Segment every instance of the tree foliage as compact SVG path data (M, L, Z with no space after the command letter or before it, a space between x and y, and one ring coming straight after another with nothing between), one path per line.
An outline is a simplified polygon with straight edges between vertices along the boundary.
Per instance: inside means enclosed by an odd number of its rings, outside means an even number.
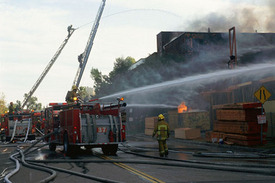
M104 75L96 68L92 68L91 71L91 77L94 81L94 87L95 93L97 97L103 96L108 94L112 91L110 86L116 81L114 80L119 80L121 76L123 76L135 62L135 59L129 56L125 58L121 57L117 58L114 64L113 70L108 74L110 75Z
M115 78L121 76L119 75L123 74L128 71L131 66L135 63L135 59L131 57L128 56L128 57L124 59L125 58L121 57L117 58L114 64L113 70L109 73L109 77L111 81L115 79Z
M33 97L35 96L31 97L30 97L26 105L27 109L32 110L41 110L42 108L42 104L37 102L38 101L37 97ZM24 95L24 98L27 98L28 94L26 92ZM17 103L21 105L20 101L17 101Z
M5 95L2 93L0 93L0 114L6 113L4 112L8 110L8 108L6 106Z

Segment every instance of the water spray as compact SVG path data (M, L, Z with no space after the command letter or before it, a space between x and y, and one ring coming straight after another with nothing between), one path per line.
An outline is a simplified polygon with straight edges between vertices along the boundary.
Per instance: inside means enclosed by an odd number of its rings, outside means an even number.
M262 74L268 73L272 73L274 75L275 64L267 63L265 64L255 64L250 66L244 67L238 67L237 69L231 70L222 70L214 72L204 74L200 74L183 78L173 80L155 84L137 88L124 91L113 94L99 98L101 100L122 96L138 94L142 93L142 94L151 92L155 92L161 90L173 87L177 87L181 86L181 87L192 84L192 87L213 83L227 79L235 77L239 77L242 76L242 78L248 77L248 76L256 78L260 78Z
M179 107L177 106L162 104L128 104L127 107L134 107L149 108L165 108L176 109Z

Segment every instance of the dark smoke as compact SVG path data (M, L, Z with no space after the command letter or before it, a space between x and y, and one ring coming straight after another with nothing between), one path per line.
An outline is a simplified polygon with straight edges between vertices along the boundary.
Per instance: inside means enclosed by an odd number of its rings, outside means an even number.
M262 3L266 2L265 3L268 10L265 14L265 19L262 18L262 16L258 15L256 9L251 7L243 8L239 8L237 4L232 7L229 7L226 13L211 13L201 18L190 21L187 26L184 27L185 30L192 31L207 31L208 28L215 32L228 32L228 29L235 26L238 32L248 32L252 33L260 29L265 32L274 32L275 28L275 1L270 0L268 1L262 1ZM230 12L230 14L225 14Z
M255 9L251 8L239 8L235 6L231 11L231 15L229 16L217 13L209 13L206 17L192 21L187 28L181 31L206 32L209 26L213 32L223 32L222 37L223 45L214 43L206 46L200 46L199 54L194 57L180 57L168 55L160 57L155 53L145 59L145 63L140 65L135 69L128 72L123 76L117 79L108 90L112 94L164 82L201 74L215 72L226 69L229 58L228 33L228 29L234 26L238 32L237 37L237 50L238 62L240 66L249 65L255 63L275 62L274 58L275 56L274 50L275 40L271 41L266 37L260 34L255 34L255 29L259 29L260 23L264 22L264 26L261 30L271 31L275 26L273 22L275 19L275 7L275 2L269 1L269 11L267 15L266 21L259 19ZM211 84L204 82L189 83L182 86L170 87L164 88L159 91L144 92L140 92L124 96L129 104L163 104L177 106L183 101L194 109L206 109L209 105L209 101L205 101L201 94L206 91L215 91L223 90L231 86L250 81L255 82L260 79L275 74L266 75L260 72L256 76L253 72L241 77L232 79L235 75L227 79L210 82ZM240 32L249 32L254 34L246 34L245 36ZM246 100L250 101L253 100L253 91L251 97ZM221 96L221 100L228 97Z
M266 23L266 27L267 31L269 31L274 32L275 28L275 20L274 22L275 14L275 1L271 0L269 0L268 3L268 5L269 11L271 15L268 18L267 16Z

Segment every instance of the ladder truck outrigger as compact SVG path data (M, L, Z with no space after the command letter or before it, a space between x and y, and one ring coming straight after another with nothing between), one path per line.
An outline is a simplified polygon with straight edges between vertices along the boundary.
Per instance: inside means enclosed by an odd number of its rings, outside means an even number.
M46 108L45 113L46 122L45 126L47 133L57 132L48 138L49 146L50 150L55 151L57 145L63 145L63 152L66 154L70 154L76 151L75 150L80 148L89 149L97 147L101 148L104 154L108 155L112 155L116 154L118 148L118 144L126 141L125 127L126 121L126 114L124 108L127 104L123 102L123 98L118 98L116 104L103 105L94 101L85 102L78 100L73 103L50 103L50 107ZM79 66L73 84L78 87L88 59L99 24L106 0L103 0L100 6L84 52L79 57Z

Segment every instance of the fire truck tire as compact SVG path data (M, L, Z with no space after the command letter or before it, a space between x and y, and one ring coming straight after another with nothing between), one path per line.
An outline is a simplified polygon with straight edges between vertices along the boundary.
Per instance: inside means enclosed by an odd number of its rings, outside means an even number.
M64 154L68 154L70 151L69 140L67 132L65 132L63 136L63 150Z
M8 135L6 138L6 141L10 141L11 139L10 135L9 137Z
M52 143L50 143L49 146L50 151L55 151L56 149L56 144Z
M110 145L102 146L102 151L104 155L116 155L118 149L118 145L117 144L114 144Z
M6 136L4 135L1 136L1 141L4 142L6 141Z
M28 140L35 140L35 135L31 134L33 135L28 135L27 141Z

